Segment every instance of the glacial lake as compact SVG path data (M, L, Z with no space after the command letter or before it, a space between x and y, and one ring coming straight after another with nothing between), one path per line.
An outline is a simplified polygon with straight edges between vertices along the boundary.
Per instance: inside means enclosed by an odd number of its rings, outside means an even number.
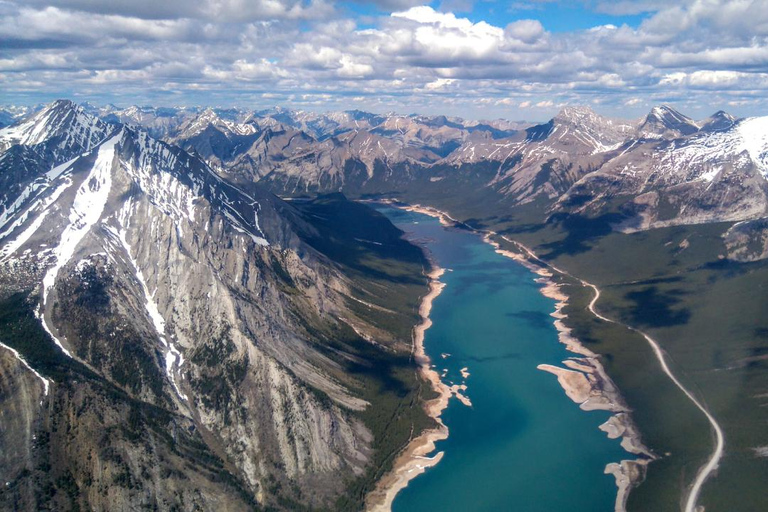
M597 427L611 416L605 411L584 412L564 394L554 375L535 369L541 363L559 364L571 354L559 342L550 314L554 309L554 300L542 296L534 274L516 262L498 254L476 234L441 226L438 220L425 215L382 206L377 208L417 243L427 248L438 265L447 270L440 280L447 285L434 301L431 314L433 325L425 334L425 350L447 384L464 382L460 370L466 367L470 375L466 380L471 408L453 398L441 417L449 430L449 438L437 444L437 449L446 453L441 462L415 479L394 499L393 512L455 511L584 512L613 511L616 492L614 476L604 474L605 465L629 457L616 440L611 440Z

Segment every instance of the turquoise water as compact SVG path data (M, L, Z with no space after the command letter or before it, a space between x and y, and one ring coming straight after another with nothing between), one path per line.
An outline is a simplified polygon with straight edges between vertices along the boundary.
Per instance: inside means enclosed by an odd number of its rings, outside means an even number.
M603 474L606 464L626 457L617 440L609 440L598 428L610 415L604 411L584 412L564 394L554 375L535 369L541 363L557 364L570 355L559 342L549 314L554 310L554 301L541 295L533 274L517 263L496 253L476 235L455 229L447 229L428 216L382 207L381 211L414 240L427 247L438 264L448 270L441 279L447 286L434 302L431 314L433 325L425 334L425 349L440 373L447 368L446 383L463 383L459 370L466 366L471 375L466 379L471 408L454 399L442 415L450 437L436 446L446 454L440 463L415 479L394 499L393 512L455 511L586 512L613 511L616 489L613 476Z

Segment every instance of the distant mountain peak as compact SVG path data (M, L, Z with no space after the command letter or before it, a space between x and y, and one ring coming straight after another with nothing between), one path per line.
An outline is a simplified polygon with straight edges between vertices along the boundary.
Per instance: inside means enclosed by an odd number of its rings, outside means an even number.
M729 129L735 124L738 118L722 110L719 110L703 122L702 121L701 131L721 131Z
M640 134L645 137L652 138L676 138L694 133L699 131L700 127L694 120L686 116L668 105L657 105L652 108L639 129Z
M678 122L687 122L695 125L695 121L694 121L669 105L664 104L653 107L646 118L648 119L658 119L664 121L674 120Z
M598 115L591 107L583 105L574 105L572 106L567 106L563 107L555 117L555 119L580 119L585 117L596 116Z

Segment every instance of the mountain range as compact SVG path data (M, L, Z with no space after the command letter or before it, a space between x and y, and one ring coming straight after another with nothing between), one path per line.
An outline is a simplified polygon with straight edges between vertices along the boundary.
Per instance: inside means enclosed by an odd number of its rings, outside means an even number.
M156 132L162 139L201 157L223 177L234 183L259 182L277 195L294 197L341 191L351 196L412 194L416 189L422 197L471 187L491 192L495 200L511 205L534 203L544 205L544 216L584 213L594 216L615 210L621 215L611 228L625 232L668 226L698 224L725 221L746 222L729 238L741 240L729 254L738 259L759 259L768 256L762 220L768 213L768 118L738 119L722 111L697 122L668 106L657 106L639 121L606 118L585 107L567 107L547 123L473 122L443 116L379 115L355 111L322 114L276 109L255 112L215 109L136 109L99 111L105 121L115 119Z

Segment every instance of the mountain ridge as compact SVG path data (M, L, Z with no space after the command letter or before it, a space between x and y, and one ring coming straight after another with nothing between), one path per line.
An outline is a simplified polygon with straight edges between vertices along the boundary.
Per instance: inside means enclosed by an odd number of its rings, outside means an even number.
M57 165L37 152L37 175L18 176L19 190L3 202L1 297L9 311L23 308L42 340L48 334L59 365L87 369L89 377L52 379L50 394L32 393L24 406L42 432L48 432L40 414L53 414L57 423L78 434L70 441L71 452L35 450L7 463L9 468L33 467L38 457L52 458L69 476L56 472L24 480L5 499L65 507L65 494L36 496L35 485L67 476L92 507L105 508L119 503L132 508L157 498L167 503L183 499L209 510L234 487L254 498L257 507L301 502L327 507L345 498L348 486L365 485L393 448L386 444L409 434L410 421L427 422L418 410L399 418L406 424L384 436L368 409L378 407L378 414L391 414L417 390L414 373L374 373L371 361L393 362L409 354L410 309L425 283L420 276L424 256L414 247L407 268L413 277L408 290L381 277L368 277L340 264L315 247L317 228L308 215L254 185L246 191L221 179L203 160L126 125L107 125L102 138L64 146ZM205 490L202 494L178 482L163 491L147 467L175 474L191 460L186 455L158 460L151 446L162 441L154 433L145 443L131 431L112 440L88 434L96 424L112 429L130 402L140 409L158 408L185 426L185 439L219 467L213 474L203 467L188 474ZM39 117L35 129L48 135L17 139L13 147L60 147L55 128L66 118L76 134L88 115L72 103L58 103ZM398 331L378 325L375 314L350 307L351 298L364 294L366 301L382 309L393 292L407 298L386 315ZM104 419L59 416L53 411L68 411L74 394L100 406ZM368 392L384 379L399 383L403 397ZM105 402L96 390L105 386L129 397ZM10 317L0 328L8 343L18 339ZM236 492L227 502L234 510L251 508ZM31 348L16 340L20 355L36 364ZM81 465L73 457L78 453L92 453L93 463ZM404 244L390 226L388 248ZM108 501L95 490L105 486L115 491ZM13 170L0 156L3 176ZM12 430L3 435L25 437L24 431ZM112 483L118 472L126 485ZM2 475L15 483L19 473ZM136 419L139 433L146 421ZM91 116L89 125L102 126ZM3 437L3 446L15 440Z

